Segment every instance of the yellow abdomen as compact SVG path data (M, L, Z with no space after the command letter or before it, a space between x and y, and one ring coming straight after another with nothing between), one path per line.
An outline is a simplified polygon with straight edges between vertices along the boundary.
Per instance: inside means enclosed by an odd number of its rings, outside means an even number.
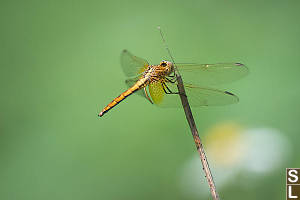
M99 114L98 116L101 117L107 112L118 104L122 101L127 97L134 93L136 91L144 87L144 84L146 80L147 79L143 78L138 81L130 88L117 97L105 107L103 109Z

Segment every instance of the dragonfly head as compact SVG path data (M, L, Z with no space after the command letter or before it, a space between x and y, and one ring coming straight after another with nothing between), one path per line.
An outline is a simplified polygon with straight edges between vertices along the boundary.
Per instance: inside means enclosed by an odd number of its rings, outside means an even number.
M160 62L160 66L165 68L165 70L167 74L168 75L174 71L174 66L172 62L166 61L164 60Z

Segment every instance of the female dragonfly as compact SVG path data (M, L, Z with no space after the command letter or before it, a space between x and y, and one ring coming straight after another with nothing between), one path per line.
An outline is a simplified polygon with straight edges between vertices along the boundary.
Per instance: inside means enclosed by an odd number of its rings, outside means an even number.
M175 67L173 63L165 60L161 61L159 65L149 65L147 61L133 55L128 50L123 50L121 54L121 65L124 72L128 78L125 82L129 88L106 106L98 115L100 117L106 113L127 97L134 93L140 94L153 104L163 107L176 107L181 106L181 102L178 93L176 80ZM248 72L247 67L240 63L220 63L218 64L176 64L176 67L181 75L184 82L185 91L191 106L199 106L222 105L230 104L238 102L238 97L229 92L206 87L230 82L244 77Z

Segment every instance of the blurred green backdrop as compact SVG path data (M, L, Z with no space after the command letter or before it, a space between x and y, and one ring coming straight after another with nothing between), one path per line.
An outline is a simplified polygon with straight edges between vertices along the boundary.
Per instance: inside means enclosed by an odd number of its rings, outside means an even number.
M0 1L0 64L1 98L0 105L0 199L6 200L89 199L206 199L210 197L187 195L182 191L181 176L182 166L197 153L182 110L165 110L154 106L137 96L130 97L102 118L97 118L98 112L125 89L124 77L119 62L120 53L124 48L154 64L163 59L169 59L156 28L159 24L165 33L168 44L177 62L215 63L236 61L246 64L251 71L248 77L223 87L240 96L240 103L230 106L193 109L201 137L206 136L209 129L217 124L232 121L245 129L264 127L275 129L284 135L292 147L286 158L278 157L274 159L285 160L277 169L251 180L247 172L242 172L236 177L243 177L244 184L238 184L238 178L219 187L220 196L224 199L285 199L285 167L300 167L299 151L300 85L299 76L300 50L299 1L237 1L233 0L225 1L71 1L58 1ZM203 187L208 190L203 176L198 176L203 182ZM211 163L218 162L211 158Z

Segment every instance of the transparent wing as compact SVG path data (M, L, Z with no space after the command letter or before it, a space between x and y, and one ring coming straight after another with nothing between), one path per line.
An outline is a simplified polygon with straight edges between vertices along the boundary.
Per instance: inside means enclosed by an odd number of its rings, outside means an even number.
M248 68L244 65L240 63L221 63L217 64L176 64L177 67L182 76L183 81L194 84L203 86L210 85L215 85L227 83L237 80L247 75L248 73Z
M190 105L194 107L203 106L214 106L232 104L238 102L238 97L233 94L229 92L215 89L211 88L195 86L191 84L184 84L186 92ZM178 94L165 94L161 83L157 82L149 85L149 92L152 99L155 104L161 107L165 107L169 108L182 106L180 98ZM178 92L176 84L172 84L168 83L167 85L172 92Z
M154 104L158 105L162 105L164 103L166 95L161 84L161 82L155 82L151 83L148 87L149 93L152 100ZM176 96L178 96L177 94Z
M127 85L127 88L131 88L139 79L139 77L133 77L135 78L130 78L125 80L125 84ZM147 99L146 95L145 94L144 90L141 89L135 92L135 94L137 94Z
M147 61L141 58L137 57L133 55L127 50L123 50L121 54L121 66L126 76L131 77L135 76L143 72L148 66L149 65Z

